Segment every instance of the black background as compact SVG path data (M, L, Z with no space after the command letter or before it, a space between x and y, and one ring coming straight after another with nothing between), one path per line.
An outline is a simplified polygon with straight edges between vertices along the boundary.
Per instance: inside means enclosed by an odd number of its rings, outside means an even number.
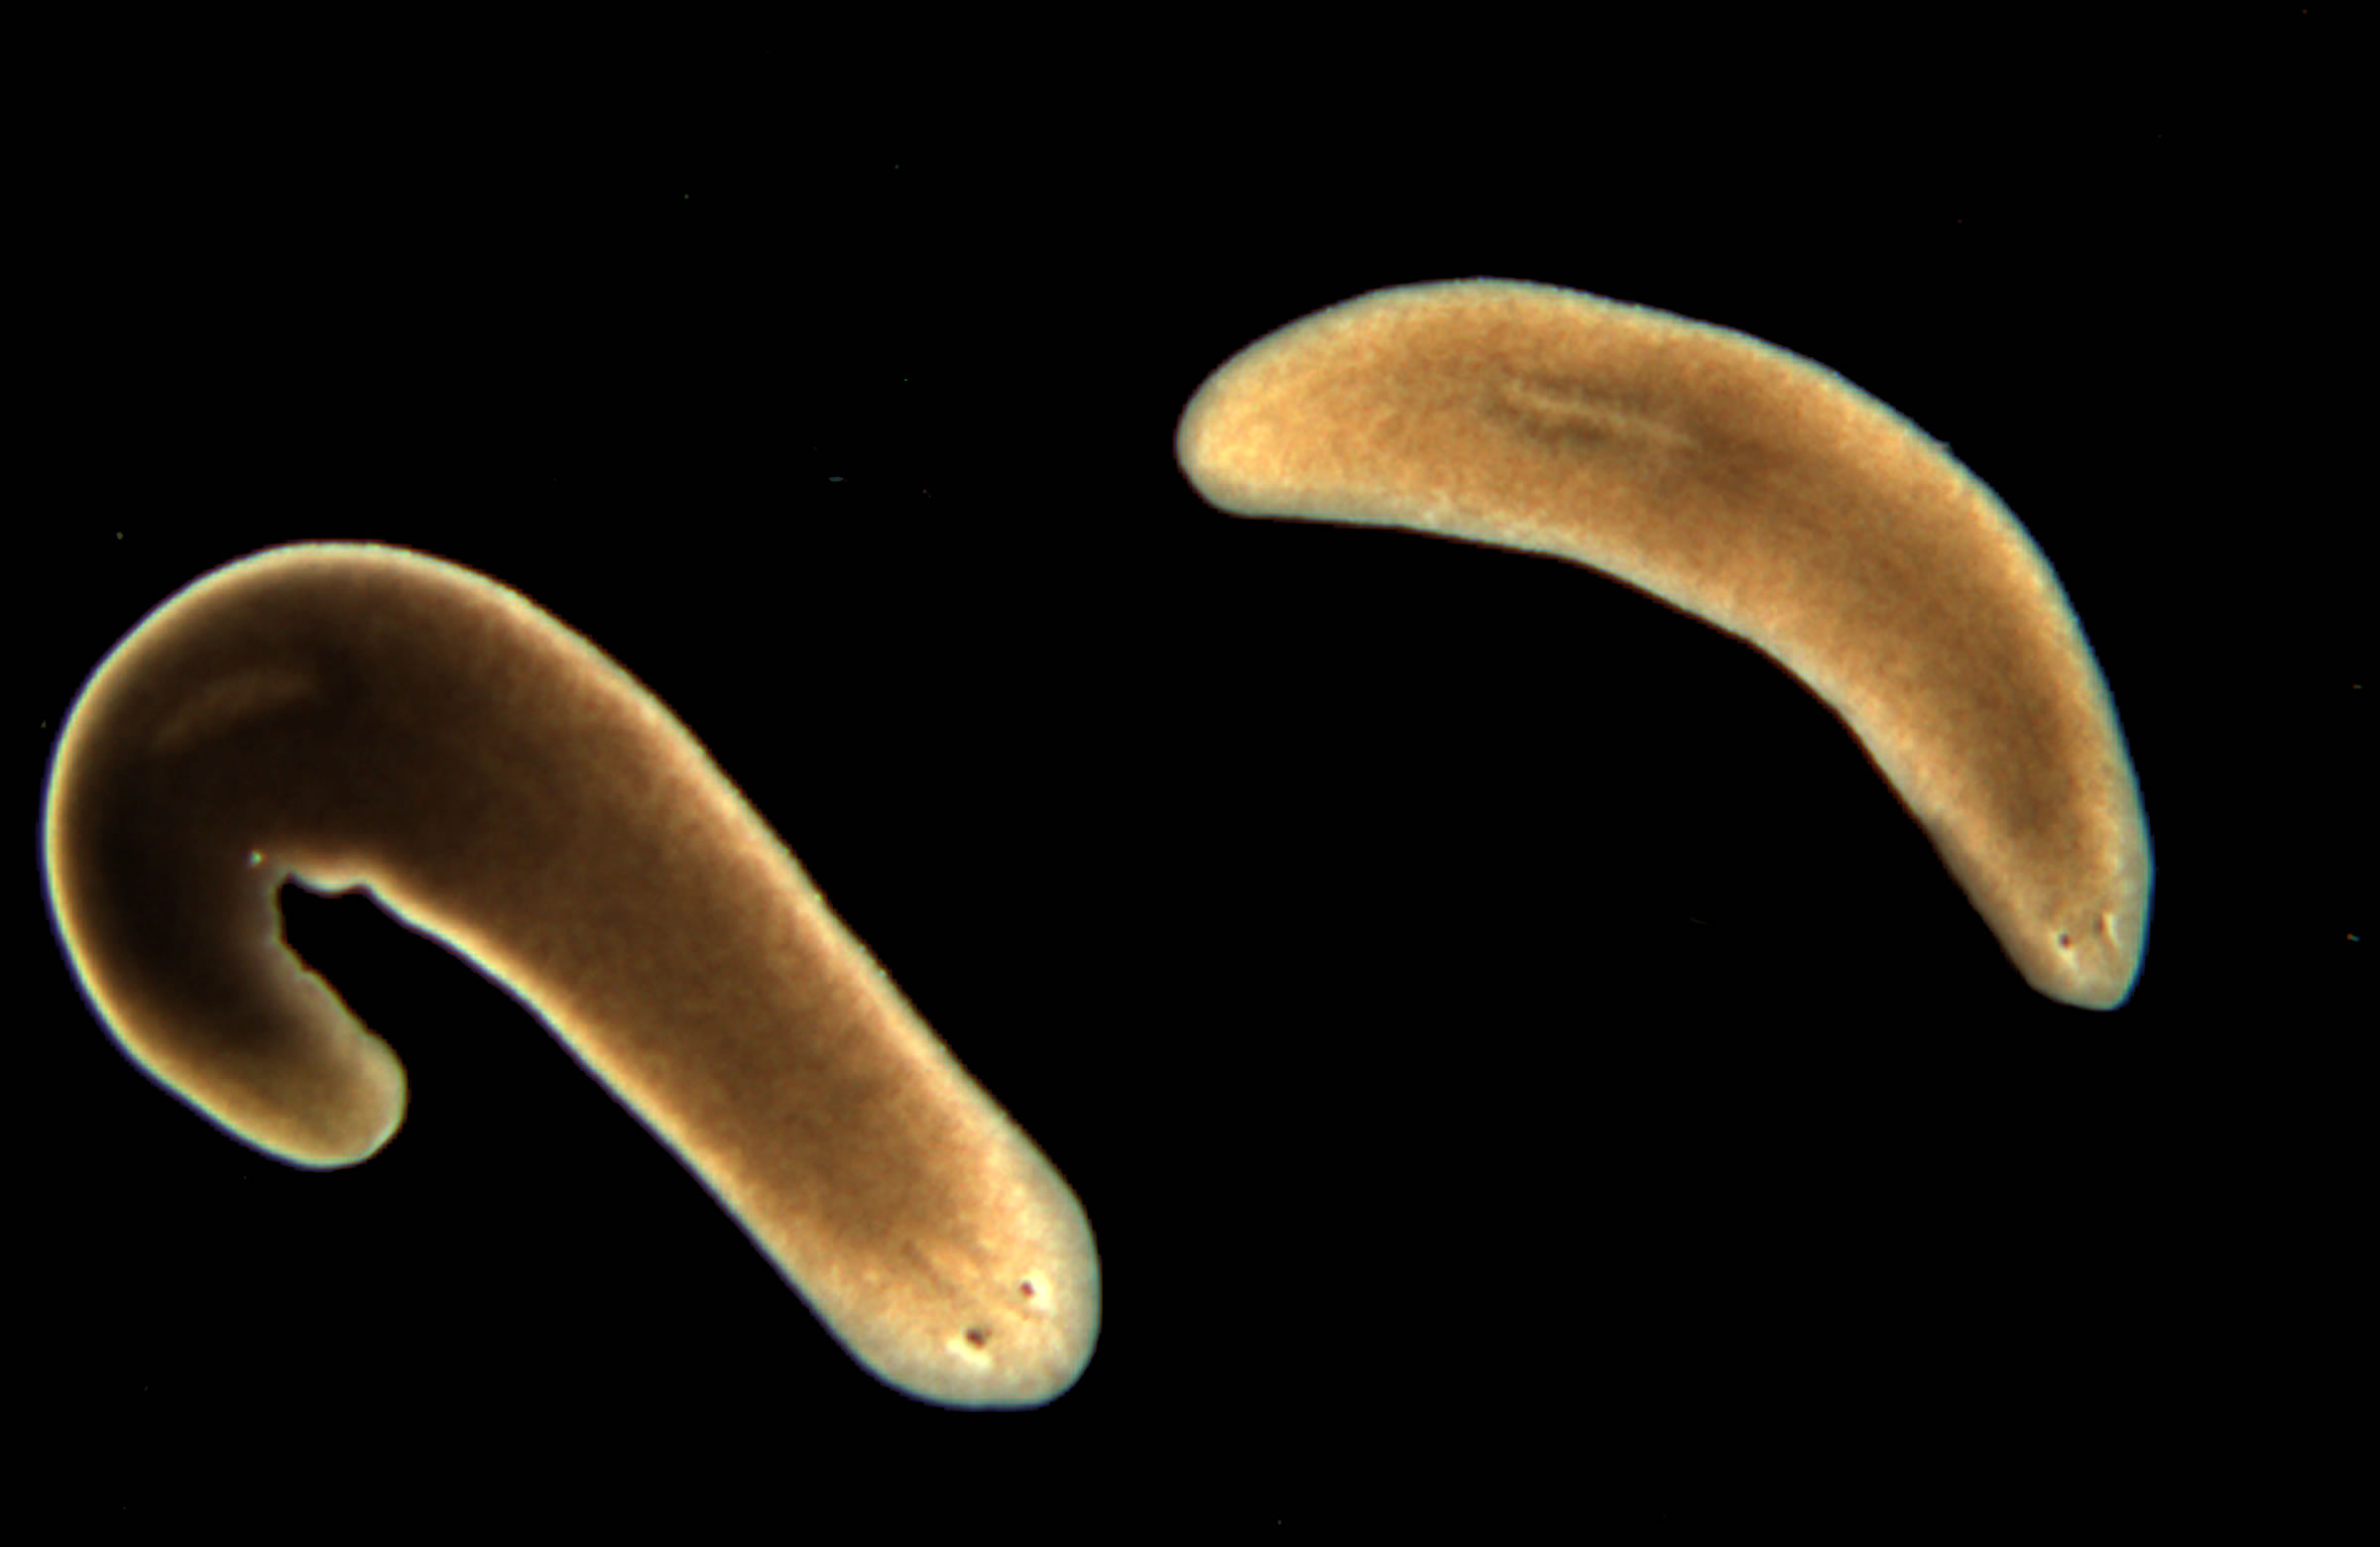
M690 151L536 128L482 146L331 121L142 142L48 227L64 329L34 450L63 475L34 502L19 796L26 827L20 1271L35 1287L22 1387L60 1457L112 1456L101 1511L240 1510L295 1469L362 1497L526 1506L654 1499L704 1525L804 1498L877 1523L931 1515L1303 1524L1557 1508L1593 1521L1913 1498L1950 1516L2020 1501L2303 1497L2330 1461L2318 1432L2274 1433L2287 1379L2330 1368L2334 1060L2368 1024L2368 636L2353 630L2367 503L2328 492L2350 426L2328 362L2352 350L2334 23L2286 7L2190 41L2123 39L1758 86L1696 55L1518 64L1450 105L1410 77L1453 61L1347 60L1294 87L1227 64L1144 99L1124 71L759 106ZM267 545L309 537L401 542L508 582L609 651L690 725L968 1067L1067 1174L1097 1230L1108 1296L1099 1353L1075 1389L1036 1413L957 1415L896 1395L851 1362L693 1179L516 1002L365 902L285 895L290 938L407 1060L415 1099L398 1138L363 1167L311 1175L254 1154L140 1075L79 999L42 909L35 820L56 729L105 651L187 581ZM1546 281L1726 324L1823 362L1953 446L2047 551L2101 659L2142 778L2159 872L2147 971L2119 1014L2063 1010L2027 990L1842 726L1762 656L1625 588L1553 561L1387 532L1225 519L1191 494L1170 456L1177 414L1207 373L1270 328L1377 286L1484 275Z

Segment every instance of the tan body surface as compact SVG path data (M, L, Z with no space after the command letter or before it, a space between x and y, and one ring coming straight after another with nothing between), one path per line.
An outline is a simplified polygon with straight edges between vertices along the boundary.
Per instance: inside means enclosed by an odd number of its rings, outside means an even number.
M1991 493L1905 420L1817 366L1742 335L1550 287L1475 280L1376 292L1292 324L1252 345L1209 378L1183 414L1176 454L1201 495L1226 511L1396 525L1565 557L1609 573L1748 642L1792 670L1848 725L1913 813L2027 981L2073 1006L2115 1008L2130 994L2144 948L2152 865L2138 790L2107 689L2045 558Z
M86 992L126 1050L158 1080L245 1140L296 1164L346 1165L377 1151L401 1122L407 1086L397 1059L281 941L276 890L289 875L322 888L367 885L385 905L507 984L703 1179L856 1357L895 1387L949 1405L1033 1404L1065 1390L1088 1361L1100 1317L1096 1253L1080 1207L1060 1175L953 1059L821 899L799 866L676 720L604 654L518 595L470 571L394 548L308 544L272 550L205 577L151 615L90 679L62 735L49 794L46 855L55 916Z

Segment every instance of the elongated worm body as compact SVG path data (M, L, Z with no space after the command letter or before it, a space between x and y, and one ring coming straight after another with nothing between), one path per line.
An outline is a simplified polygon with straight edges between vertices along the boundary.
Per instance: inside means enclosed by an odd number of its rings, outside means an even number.
M408 1089L399 1061L282 942L276 892L287 878L329 891L361 884L414 927L442 940L512 990L698 1175L858 1359L896 1388L950 1406L1033 1404L1065 1390L1088 1361L1101 1315L1096 1250L1077 1199L1027 1137L970 1079L821 899L799 866L677 721L598 650L515 593L470 571L396 548L322 544L274 549L206 576L152 614L92 675L60 737L48 795L45 846L54 916L84 990L129 1054L163 1085L259 1149L303 1166L341 1166L374 1154L400 1126Z
M1204 383L1182 416L1176 454L1199 493L1227 512L1393 525L1556 555L1605 571L1745 641L1782 663L1844 721L1905 803L2028 983L2073 1006L2113 1009L2129 996L2145 949L2152 862L2138 788L2107 687L2044 555L1990 492L1913 425L1820 367L1737 333L1546 286L1473 280L1377 291L1291 324L1243 351Z

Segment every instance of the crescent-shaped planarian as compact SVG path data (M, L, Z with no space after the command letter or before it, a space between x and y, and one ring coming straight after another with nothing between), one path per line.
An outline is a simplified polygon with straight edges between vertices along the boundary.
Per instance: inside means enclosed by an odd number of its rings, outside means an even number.
M1739 333L1548 286L1482 280L1385 289L1321 311L1257 341L1211 376L1185 410L1176 456L1201 495L1224 511L1395 526L1558 556L1604 571L1750 644L1782 664L1845 722L1913 815L2025 979L2045 996L2079 1008L2115 1009L2129 998L2145 949L2153 869L2139 790L2107 688L2054 573L2026 533L1988 490L1907 420L1819 366Z
M45 808L46 872L57 928L84 992L130 1058L168 1089L258 1149L298 1166L344 1166L376 1153L400 1126L408 1088L397 1058L282 941L276 894L287 879L331 891L358 886L509 987L690 1166L858 1361L899 1391L949 1407L1032 1406L1067 1390L1089 1361L1100 1324L1099 1261L1084 1212L1061 1175L937 1040L687 729L596 647L498 582L426 555L369 544L299 544L262 552L201 578L153 612L93 672L59 739ZM1184 412L1176 450L1195 487L1223 510L1388 523L1575 558L1655 593L1773 654L1843 716L1902 796L2029 982L2065 1003L2111 1009L2129 994L2145 935L2151 863L2136 788L2104 685L2047 563L2001 507L1933 443L1824 371L1743 336L1544 287L1471 281L1374 293L1263 338L1213 375Z

